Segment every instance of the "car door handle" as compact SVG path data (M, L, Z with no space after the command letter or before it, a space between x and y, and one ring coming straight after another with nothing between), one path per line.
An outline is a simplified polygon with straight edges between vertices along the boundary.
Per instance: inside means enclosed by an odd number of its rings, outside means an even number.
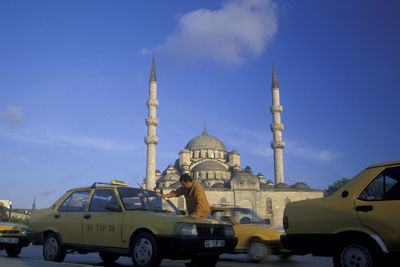
M86 219L90 219L91 217L91 215L89 214L85 214L83 217Z
M367 212L373 210L373 206L369 205L364 205L360 206L356 206L356 211L360 211Z
M55 214L54 217L55 218L57 219L60 218L61 215L59 214Z

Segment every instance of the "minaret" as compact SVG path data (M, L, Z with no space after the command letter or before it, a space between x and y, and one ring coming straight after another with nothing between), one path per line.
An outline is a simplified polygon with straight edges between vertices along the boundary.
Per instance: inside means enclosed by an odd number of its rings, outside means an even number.
M274 165L275 185L280 183L284 183L283 160L283 148L285 147L285 143L282 139L282 132L285 126L281 122L281 113L284 108L280 105L279 88L275 68L275 64L273 64L272 85L271 87L272 91L272 106L269 108L273 116L273 122L271 125L271 130L273 133L273 140L271 143L271 147L274 151Z
M35 196L32 204L32 214L36 209L36 201Z
M147 136L144 140L147 146L146 178L145 189L154 190L156 183L155 173L156 151L156 146L159 140L156 134L156 128L159 122L158 118L156 116L156 110L159 104L159 103L156 97L157 91L157 85L155 67L154 56L153 56L149 86L149 99L147 100L148 112L148 116L145 120L146 124L148 128Z

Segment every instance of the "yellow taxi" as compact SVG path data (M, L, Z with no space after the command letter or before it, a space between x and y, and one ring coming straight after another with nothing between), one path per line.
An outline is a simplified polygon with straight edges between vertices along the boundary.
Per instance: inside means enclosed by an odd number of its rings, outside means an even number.
M367 168L357 175L330 197L288 203L284 211L283 223L286 234L281 236L282 245L293 252L292 253L302 255L311 253L315 256L333 256L334 266L383 266L382 262L393 255L400 256L400 161L396 161L372 165Z
M28 227L24 225L14 224L12 223L0 222L0 250L4 249L9 257L14 257L18 256L22 249L24 247L28 246L30 242L27 238L27 231Z
M247 253L252 261L257 262L261 262L266 261L269 255L280 255L282 259L288 259L290 256L289 252L281 247L280 240L280 236L283 232L283 230L278 228L273 228L267 224L265 220L257 216L251 209L236 207L218 206L220 207L211 207L211 211L209 217L210 218L231 223L233 226L235 233L238 238L238 243L233 253Z
M77 252L79 253L98 252L101 259L107 264L115 262L121 256L131 257L134 266L159 266L163 258L176 259L192 259L197 266L215 266L220 254L233 251L237 243L232 225L209 219L197 219L183 215L170 201L158 197L155 192L126 186L123 182L112 181L110 184L96 183L89 187L76 188L68 191L48 209L38 210L31 217L28 236L34 245L43 245L43 255L45 260L62 262L67 253Z

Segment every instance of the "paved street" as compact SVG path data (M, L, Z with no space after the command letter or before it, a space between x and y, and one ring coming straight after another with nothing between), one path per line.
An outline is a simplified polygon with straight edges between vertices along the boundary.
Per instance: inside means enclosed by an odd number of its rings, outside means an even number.
M43 267L82 266L104 266L97 253L92 253L84 255L76 254L67 254L64 262L60 263L44 262L42 255L42 246L29 246L23 249L19 257L15 258L8 258L4 250L0 251L0 267L38 267L45 266ZM250 263L245 255L231 255L223 254L217 265L218 267L243 266L267 266L272 267L277 266L310 267L317 267L325 266L329 267L333 266L331 258L306 256L294 256L288 261L280 261L279 257L272 256L267 262L262 264ZM178 261L164 260L161 265L164 267L183 267L185 261ZM119 267L132 266L131 258L125 257L121 257L114 266Z

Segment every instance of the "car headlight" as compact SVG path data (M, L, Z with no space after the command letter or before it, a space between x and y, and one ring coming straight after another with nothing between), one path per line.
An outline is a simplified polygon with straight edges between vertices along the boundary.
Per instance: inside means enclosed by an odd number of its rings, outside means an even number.
M235 233L233 227L230 225L226 225L225 227L224 225L225 236L235 236Z
M28 233L27 229L21 229L21 234L23 235L27 235L27 231Z
M191 223L176 223L175 226L174 233L178 235L182 235L197 236L198 234L196 225Z

